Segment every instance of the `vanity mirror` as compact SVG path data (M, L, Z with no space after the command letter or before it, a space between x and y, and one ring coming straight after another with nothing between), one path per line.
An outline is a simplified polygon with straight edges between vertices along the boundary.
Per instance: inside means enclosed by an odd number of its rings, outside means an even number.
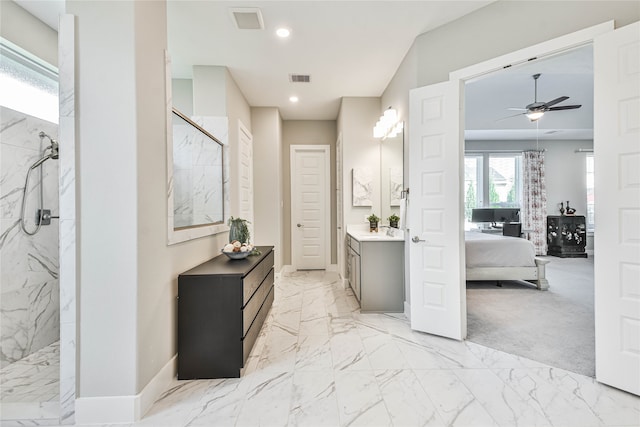
M191 119L173 108L168 119L167 152L168 186L168 244L176 243L221 232L228 229L224 222L225 214L224 143ZM210 124L207 128L213 128Z
M403 189L403 146L404 141L403 134L403 130L395 136L381 140L380 146L380 154L381 204L381 217L384 224L388 223L387 219L392 213L399 214L400 206L401 193Z

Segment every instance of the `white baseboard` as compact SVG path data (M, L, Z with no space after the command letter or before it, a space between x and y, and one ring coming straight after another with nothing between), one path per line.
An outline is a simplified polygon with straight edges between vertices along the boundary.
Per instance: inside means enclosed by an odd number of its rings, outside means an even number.
M296 271L293 267L292 265L283 265L282 269L282 273L291 273Z
M410 322L411 318L411 315L410 317L411 311L410 304L406 301L404 301L404 313L407 318Z
M131 396L115 396L78 398L75 402L75 421L78 425L87 424L127 424L139 421L162 393L166 391L176 374L177 355L175 355L152 379L139 394Z

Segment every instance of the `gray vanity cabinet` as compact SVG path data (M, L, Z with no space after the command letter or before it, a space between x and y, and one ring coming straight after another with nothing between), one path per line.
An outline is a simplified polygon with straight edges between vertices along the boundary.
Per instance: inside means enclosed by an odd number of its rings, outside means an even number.
M350 285L360 303L361 312L404 312L404 241L374 240L358 240L352 236L348 235L349 250L348 255L348 274Z

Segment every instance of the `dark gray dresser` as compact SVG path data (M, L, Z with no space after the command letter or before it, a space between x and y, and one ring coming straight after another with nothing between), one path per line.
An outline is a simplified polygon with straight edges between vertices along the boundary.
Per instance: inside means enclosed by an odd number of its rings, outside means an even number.
M178 280L178 379L205 379L239 377L271 306L274 298L274 257L273 246L260 246L261 255L253 255L241 260L231 260L222 254L179 275Z

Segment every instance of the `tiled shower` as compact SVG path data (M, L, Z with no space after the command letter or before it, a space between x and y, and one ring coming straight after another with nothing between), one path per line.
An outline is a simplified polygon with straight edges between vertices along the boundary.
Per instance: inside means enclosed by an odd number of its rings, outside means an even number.
M20 222L23 193L27 171L42 155L43 150L51 141L38 137L41 130L56 140L59 125L0 106L0 160L1 164L0 192L0 360L1 408L4 416L14 412L15 407L24 408L26 404L33 404L40 412L50 410L57 414L59 407L59 371L60 307L59 263L59 222L57 218L59 210L59 171L58 160L48 159L42 166L43 208L50 210L53 217L50 225L43 225L35 235L31 236L23 231ZM25 210L26 228L31 232L35 230L39 199L40 171L36 167L31 173ZM48 417L47 413L34 414L34 418Z

